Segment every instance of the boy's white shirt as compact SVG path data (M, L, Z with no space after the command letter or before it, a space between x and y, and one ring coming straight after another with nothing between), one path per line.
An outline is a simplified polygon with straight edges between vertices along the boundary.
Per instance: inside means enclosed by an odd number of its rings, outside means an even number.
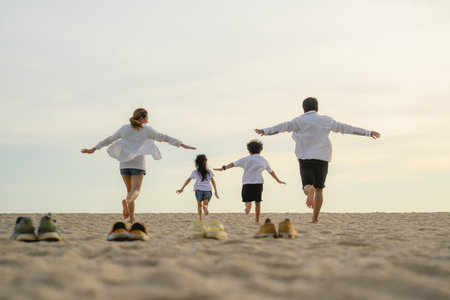
M197 169L196 169L194 170L193 170L190 176L191 179L195 179L196 180L194 186L194 192L195 190L206 191L212 191L211 182L211 178L215 177L214 176L214 173L210 170L208 168L208 174L205 180L203 181L202 182L202 177L199 173Z
M332 155L332 146L329 137L330 130L337 133L359 135L366 136L370 136L371 131L335 121L331 117L319 115L316 111L308 111L308 112L290 121L279 124L275 126L263 129L266 135L273 135L282 132L293 132L292 137L296 144L295 153L298 159L316 159L330 162Z
M242 167L244 170L244 172L242 180L242 184L263 184L264 180L262 174L263 171L266 170L270 173L272 170L267 160L258 154L253 154L248 156L247 156L238 160L233 163L235 167Z
M179 147L183 142L165 134L160 133L149 126L145 125L139 130L133 128L128 124L122 126L117 132L100 142L95 146L98 150L111 144L108 148L107 151L110 156L121 162L120 168L135 168L145 170L145 155L152 155L155 160L161 159L162 157L160 152L154 141L166 142L177 147Z

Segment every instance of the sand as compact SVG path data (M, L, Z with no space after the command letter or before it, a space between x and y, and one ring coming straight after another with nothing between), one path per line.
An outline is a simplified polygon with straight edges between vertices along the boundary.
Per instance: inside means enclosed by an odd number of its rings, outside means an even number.
M346 213L340 214L323 213L319 224L309 224L311 214L286 214L262 213L263 218L268 217L277 223L287 217L291 219L300 234L300 239L254 239L253 234L259 226L243 213L210 214L209 219L217 219L224 223L229 235L228 240L214 240L208 239L192 240L186 239L187 228L197 214L137 214L138 219L150 229L150 241L108 242L105 237L112 223L120 219L120 214L54 214L63 232L63 241L28 243L8 241L18 215L31 216L36 227L42 214L0 214L0 299L296 299L450 299L450 213L407 213L403 214L383 213L357 214Z

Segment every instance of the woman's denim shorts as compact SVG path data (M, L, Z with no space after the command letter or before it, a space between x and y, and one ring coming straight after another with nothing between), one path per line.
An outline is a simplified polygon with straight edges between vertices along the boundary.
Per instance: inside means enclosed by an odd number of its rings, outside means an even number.
M209 202L212 197L212 193L211 191L207 191L195 190L195 194L197 201L204 201L202 200L207 199L208 201Z
M130 176L134 176L142 174L146 175L146 171L141 169L131 168L123 168L125 169L120 169L120 171L121 175Z

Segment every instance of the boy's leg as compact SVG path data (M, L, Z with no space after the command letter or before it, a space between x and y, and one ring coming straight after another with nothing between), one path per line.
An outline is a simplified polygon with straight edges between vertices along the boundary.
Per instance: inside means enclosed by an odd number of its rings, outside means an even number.
M197 201L198 207L198 212L199 220L202 220L202 203L201 201Z
M255 202L255 219L258 224L260 221L260 216L261 206L261 202Z
M323 201L323 189L321 188L316 188L315 191L315 204L314 208L312 221L313 223L317 223L318 222L318 218L321 208Z
M244 202L245 204L245 212L247 216L249 213L250 213L252 204L251 202Z
M209 201L206 197L203 201L203 210L205 214L205 216L208 216L209 214L208 205Z

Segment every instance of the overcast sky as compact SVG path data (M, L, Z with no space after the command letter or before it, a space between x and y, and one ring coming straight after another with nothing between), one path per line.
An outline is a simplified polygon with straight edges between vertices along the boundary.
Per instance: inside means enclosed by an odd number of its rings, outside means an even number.
M104 149L91 156L81 154L79 149L93 146L127 123L134 109L141 107L149 109L150 126L199 149L190 151L159 143L163 159L157 162L147 156L147 170L141 194L136 203L138 212L197 212L192 182L181 196L175 193L193 170L195 155L205 152L211 167L219 167L247 155L246 142L257 137L252 129L266 127L290 120L302 113L301 101L310 95L319 99L319 113L331 116L338 121L380 132L381 140L332 133L333 160L330 164L324 197L323 212L373 212L450 211L450 193L447 187L450 180L450 5L448 1L413 0L365 1L40 1L0 1L0 154L2 167L0 173L0 212L119 212L126 191L118 170L118 162L109 157ZM280 179L285 180L287 185L278 185L266 172L263 196L262 212L309 212L302 194L298 166L290 133L262 138L263 152ZM212 199L210 212L243 212L240 195L242 168L215 173L220 199Z

